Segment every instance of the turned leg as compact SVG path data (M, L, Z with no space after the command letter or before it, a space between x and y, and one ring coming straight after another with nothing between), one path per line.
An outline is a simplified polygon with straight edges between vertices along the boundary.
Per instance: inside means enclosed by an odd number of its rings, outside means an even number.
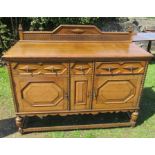
M135 127L137 119L138 119L138 114L140 114L136 111L132 113L131 116L130 123L131 121L131 126L134 127Z
M15 120L16 122L16 126L18 127L18 131L22 134L22 130L23 118L19 116L17 116Z

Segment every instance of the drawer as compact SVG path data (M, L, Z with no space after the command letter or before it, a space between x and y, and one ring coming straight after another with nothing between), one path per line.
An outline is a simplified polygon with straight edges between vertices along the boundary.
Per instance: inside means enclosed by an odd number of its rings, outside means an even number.
M143 74L144 72L146 62L144 61L135 61L133 62L96 62L95 67L95 74L101 75L105 75L120 74L118 75L123 74Z
M14 75L67 75L68 73L68 64L66 63L11 63L11 68Z
M70 66L70 70L71 74L78 74L82 75L91 74L93 73L93 63L89 62L91 63L87 62L74 62L76 63L71 63Z

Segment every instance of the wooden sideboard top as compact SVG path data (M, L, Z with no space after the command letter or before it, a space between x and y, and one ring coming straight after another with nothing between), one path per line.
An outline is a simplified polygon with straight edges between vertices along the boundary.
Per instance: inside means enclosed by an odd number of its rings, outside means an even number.
M66 59L70 58L75 59L79 58L96 59L104 59L109 58L107 59L130 58L135 59L139 58L143 58L147 59L152 57L152 55L143 49L132 43L132 31L126 32L104 32L100 31L97 27L90 25L61 25L53 31L23 31L20 26L19 30L20 40L12 48L7 51L3 57L5 60L32 59L38 58L43 59L53 59L62 58Z
M28 59L35 58L84 58L134 58L148 58L152 57L152 55L144 50L133 43L107 42L54 42L34 41L20 41L14 45L3 57L8 60L11 59L30 58Z

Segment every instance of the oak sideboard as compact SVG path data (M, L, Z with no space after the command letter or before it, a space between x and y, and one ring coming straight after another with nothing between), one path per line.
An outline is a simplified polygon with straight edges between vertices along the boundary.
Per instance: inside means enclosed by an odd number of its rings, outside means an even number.
M149 60L152 58L152 55L132 42L132 31L126 32L103 32L93 25L61 25L52 31L23 31L21 27L19 29L20 40L4 54L3 58L7 63L15 106L16 114L16 124L21 133L35 131L61 130L89 128L98 128L124 126L135 126L138 117L139 105L146 73ZM88 114L109 113L125 112L129 114L129 122L102 123L104 124L77 125L48 127L24 128L23 126L25 117L34 116L61 115L61 116L79 114Z

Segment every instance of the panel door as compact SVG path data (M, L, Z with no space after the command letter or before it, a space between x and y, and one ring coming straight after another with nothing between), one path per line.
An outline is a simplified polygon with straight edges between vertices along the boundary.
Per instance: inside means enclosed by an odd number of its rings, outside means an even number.
M142 78L143 75L131 75L125 76L127 75L121 76L122 75L118 76L95 76L94 86L93 101L93 109L102 109L106 110L115 109L135 107L137 106L138 99L140 95L140 90Z
M70 93L71 97L71 110L82 110L89 109L91 108L92 94L92 78L91 76L77 75L72 75L71 78L71 89Z
M48 76L35 76L37 77L26 76L18 77L20 76L15 76L14 79L15 88L16 92L19 110L21 112L31 112L50 111L63 111L68 109L68 93L67 95L68 89L68 78L66 77L52 76L54 77Z

